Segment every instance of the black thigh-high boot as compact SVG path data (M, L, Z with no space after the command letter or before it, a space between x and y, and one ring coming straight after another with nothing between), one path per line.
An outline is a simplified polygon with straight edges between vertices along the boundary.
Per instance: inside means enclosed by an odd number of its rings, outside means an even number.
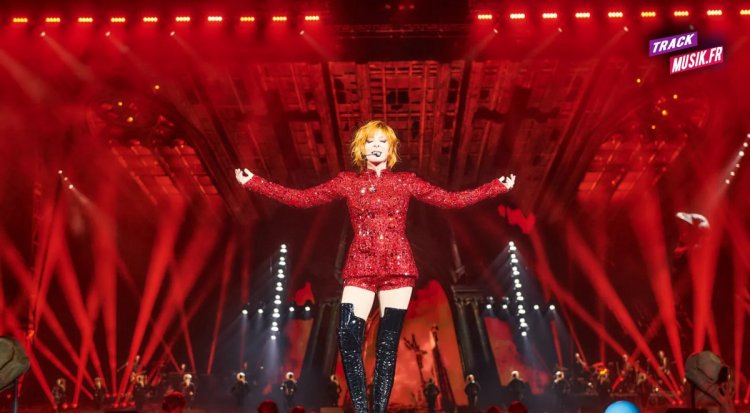
M342 303L340 309L340 323L338 333L338 341L344 372L355 413L368 413L368 404L366 392L366 382L364 364L362 358L362 349L365 326L365 320L355 316L353 310L353 305L349 303Z
M385 413L387 409L389 399L394 379L397 354L400 339L400 335L406 313L405 309L386 308L383 316L380 320L377 339L376 350L376 357L373 384L373 413Z

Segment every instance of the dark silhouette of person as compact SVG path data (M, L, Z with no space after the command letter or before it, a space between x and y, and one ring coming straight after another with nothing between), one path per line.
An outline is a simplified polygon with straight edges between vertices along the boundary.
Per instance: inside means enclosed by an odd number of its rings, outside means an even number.
M428 382L425 385L423 391L425 397L427 401L428 407L428 413L435 413L435 409L438 395L440 394L440 390L435 384L433 378L429 378Z

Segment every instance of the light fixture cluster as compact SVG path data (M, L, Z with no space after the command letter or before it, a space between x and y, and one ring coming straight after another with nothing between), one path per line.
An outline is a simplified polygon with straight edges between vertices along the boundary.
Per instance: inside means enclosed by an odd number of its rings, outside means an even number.
M73 184L69 179L64 173L62 170L58 170L58 174L60 177L62 181L62 185L66 188L70 190L74 190L75 188Z
M282 244L279 249L279 253L272 260L270 267L272 277L272 281L270 294L266 302L260 302L257 308L257 312L262 318L262 325L269 328L269 338L277 341L283 324L290 319L301 319L306 320L312 318L313 312L313 305L312 301L307 301L301 305L287 302L285 296L289 271L288 249L286 244ZM249 303L242 311L243 315L247 315L251 306Z
M508 242L508 251L511 270L511 279L513 283L511 297L503 297L500 308L496 309L495 299L492 297L486 297L486 309L493 315L498 314L501 318L505 318L510 315L514 316L517 324L516 327L521 332L521 336L526 337L529 330L529 325L526 319L527 311L525 305L526 299L523 294L523 285L520 278L519 261L516 247L513 241Z
M725 179L725 184L729 185L733 181L737 175L742 164L742 160L743 160L747 150L750 145L750 133L748 133L745 140L742 145L737 154L734 164Z
M514 241L508 243L507 253L511 271L510 278L512 282L511 292L508 296L501 298L499 307L494 297L489 296L485 298L486 315L496 316L502 319L507 320L513 319L515 324L516 330L520 332L520 336L527 337L530 332L531 319L541 316L549 316L555 309L555 305L550 305L546 308L542 308L539 304L530 305L528 298L524 296L524 291L528 286L525 287L521 277L520 264L520 255ZM529 305L533 308L533 313L529 309Z

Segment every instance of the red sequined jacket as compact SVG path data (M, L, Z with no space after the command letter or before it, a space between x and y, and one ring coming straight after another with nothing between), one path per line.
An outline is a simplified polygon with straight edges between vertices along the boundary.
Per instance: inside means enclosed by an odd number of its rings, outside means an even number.
M343 278L390 274L416 277L418 273L411 249L405 233L407 209L410 197L441 208L458 208L468 206L506 192L507 188L498 179L471 190L456 192L448 192L421 179L413 173L382 171L380 176L370 169L364 172L342 172L331 180L320 185L302 190L290 189L253 175L244 187L290 206L305 208L320 205L339 199L346 199L354 232L354 236L342 274Z

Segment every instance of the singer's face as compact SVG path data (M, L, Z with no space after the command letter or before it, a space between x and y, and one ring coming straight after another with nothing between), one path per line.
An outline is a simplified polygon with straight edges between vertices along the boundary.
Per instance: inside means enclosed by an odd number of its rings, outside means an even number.
M375 164L378 164L386 161L389 153L390 146L384 133L380 130L376 130L376 132L371 136L367 138L365 145L365 152L368 162Z

